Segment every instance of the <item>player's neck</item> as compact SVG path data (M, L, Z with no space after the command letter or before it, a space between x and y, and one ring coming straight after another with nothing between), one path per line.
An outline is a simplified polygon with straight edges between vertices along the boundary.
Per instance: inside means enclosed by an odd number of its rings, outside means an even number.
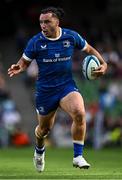
M61 28L59 27L57 27L56 31L54 33L51 38L58 38L60 36L61 32Z

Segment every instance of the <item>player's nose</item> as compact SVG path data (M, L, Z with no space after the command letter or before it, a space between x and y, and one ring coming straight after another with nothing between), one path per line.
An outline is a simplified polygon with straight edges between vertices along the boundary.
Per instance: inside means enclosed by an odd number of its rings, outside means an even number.
M47 24L43 23L41 25L42 30L45 30L46 29L46 25Z

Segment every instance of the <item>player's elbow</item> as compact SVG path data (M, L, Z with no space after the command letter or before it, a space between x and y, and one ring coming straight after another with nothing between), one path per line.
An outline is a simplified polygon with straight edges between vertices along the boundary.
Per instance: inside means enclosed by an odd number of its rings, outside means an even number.
M92 54L93 50L93 47L87 43L85 50L86 53L88 54Z

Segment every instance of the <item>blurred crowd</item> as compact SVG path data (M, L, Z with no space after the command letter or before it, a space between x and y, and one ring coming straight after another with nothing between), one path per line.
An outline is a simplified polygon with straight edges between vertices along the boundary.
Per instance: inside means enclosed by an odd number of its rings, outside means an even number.
M10 146L15 146L20 147L18 146L28 145L30 144L30 140L28 136L25 132L22 131L21 124L22 116L16 105L16 102L12 99L11 94L11 92L9 92L6 79L4 70L3 65L0 61L0 147L2 148Z

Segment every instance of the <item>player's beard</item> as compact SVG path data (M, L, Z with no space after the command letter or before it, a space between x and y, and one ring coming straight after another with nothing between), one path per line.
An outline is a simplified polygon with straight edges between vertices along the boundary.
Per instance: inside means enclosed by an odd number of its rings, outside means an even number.
M55 37L56 33L56 30L53 28L49 29L51 30L44 30L43 32L46 37L51 38L57 38Z

